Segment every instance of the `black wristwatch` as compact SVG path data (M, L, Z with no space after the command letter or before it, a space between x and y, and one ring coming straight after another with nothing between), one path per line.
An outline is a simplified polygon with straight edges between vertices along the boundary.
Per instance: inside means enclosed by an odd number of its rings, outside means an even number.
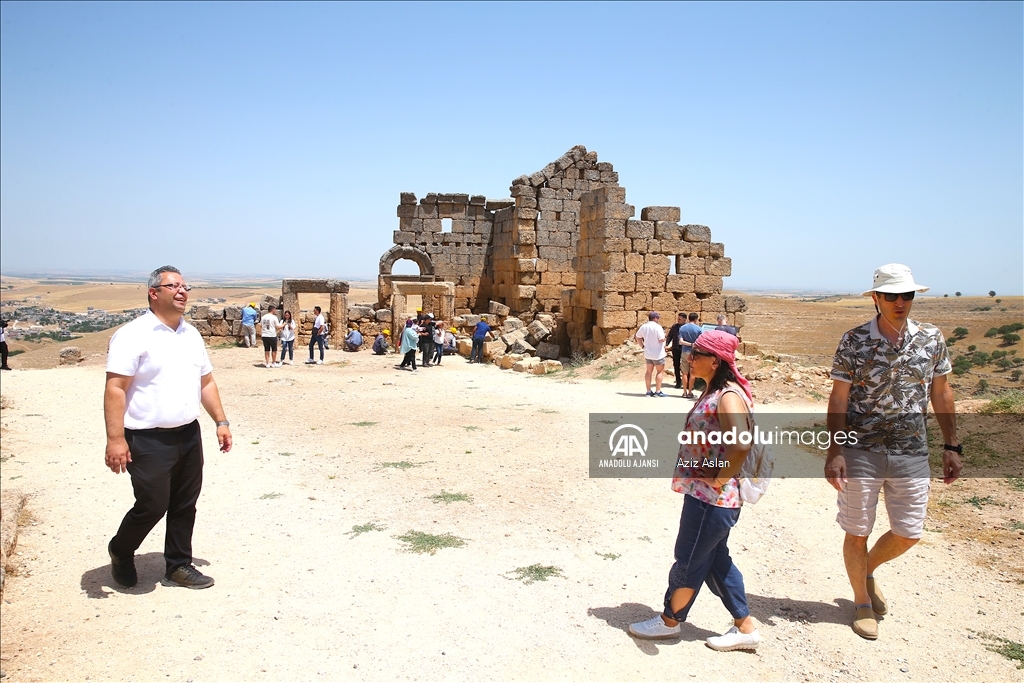
M962 445L955 446L948 444L944 444L944 451L951 451L957 453L958 455L962 455L963 449Z

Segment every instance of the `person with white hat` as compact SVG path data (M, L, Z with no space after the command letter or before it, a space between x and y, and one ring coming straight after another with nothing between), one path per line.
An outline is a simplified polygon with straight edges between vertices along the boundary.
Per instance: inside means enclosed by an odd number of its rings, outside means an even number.
M838 523L845 532L844 559L854 595L853 631L870 641L878 638L877 616L888 613L887 603L873 574L877 568L903 554L921 538L926 513L930 479L925 421L930 399L944 439L943 475L946 485L960 477L962 448L957 441L953 394L947 378L952 369L944 339L937 326L911 320L910 313L916 293L929 289L916 283L908 266L890 263L875 270L873 286L862 295L872 297L876 311L874 319L845 333L837 348L831 374L833 385L826 418L831 439L825 466L825 477L838 492ZM868 551L868 538L873 528L879 493L883 489L890 527Z

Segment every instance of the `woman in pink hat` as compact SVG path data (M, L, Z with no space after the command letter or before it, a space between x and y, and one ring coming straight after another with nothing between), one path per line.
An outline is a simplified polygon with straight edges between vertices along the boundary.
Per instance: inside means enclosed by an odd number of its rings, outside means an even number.
M630 626L628 631L636 637L654 639L677 637L701 586L706 583L712 592L719 597L734 619L734 624L724 635L707 638L708 647L718 650L755 649L761 640L749 610L742 575L733 562L727 544L730 532L738 520L741 508L738 473L750 447L741 443L722 444L722 435L735 429L737 435L750 431L749 415L754 407L749 383L740 373L735 365L736 337L726 332L710 331L700 335L692 345L691 374L705 381L707 387L687 416L685 431L705 438L694 438L698 443L682 445L679 453L680 463L672 483L672 489L685 495L679 530L675 546L675 562L671 569L662 614Z

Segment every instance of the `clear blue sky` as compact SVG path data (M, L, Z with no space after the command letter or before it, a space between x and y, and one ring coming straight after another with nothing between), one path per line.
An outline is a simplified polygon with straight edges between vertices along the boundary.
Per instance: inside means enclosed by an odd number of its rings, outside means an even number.
M49 269L147 270L170 261L189 273L375 277L379 256L392 245L399 191L469 192L504 198L513 177L539 169L578 143L614 164L633 205L681 205L684 222L707 224L733 260L732 286L864 290L876 265L902 261L937 292L1020 294L1024 288L1024 17L1021 3L687 4L156 4L3 3L0 9L0 265L4 272Z

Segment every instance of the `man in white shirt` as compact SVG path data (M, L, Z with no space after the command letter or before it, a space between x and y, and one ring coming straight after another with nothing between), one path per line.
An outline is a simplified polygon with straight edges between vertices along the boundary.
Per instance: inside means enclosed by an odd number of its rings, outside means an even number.
M176 268L167 265L152 272L148 285L149 312L120 328L109 342L104 403L104 411L107 439L105 462L116 475L126 471L130 474L136 501L108 545L113 578L119 584L129 588L137 584L134 554L153 527L167 514L164 556L167 569L161 584L197 589L212 586L215 580L202 574L192 565L192 536L202 480L203 454L199 420L200 403L217 424L217 438L222 452L231 451L232 439L203 339L197 330L183 320L189 288Z
M305 364L323 364L324 358L324 351L326 331L325 320L320 306L315 306L314 311L316 314L309 346L309 358ZM319 361L314 361L314 349L315 345L319 345Z
M283 326L279 319L275 316L276 306L271 304L268 308L268 312L261 318L261 336L265 353L265 367L269 368L282 366L277 360L277 348L278 334Z
M643 345L646 364L645 382L647 391L646 395L653 397L665 397L662 388L662 383L667 355L665 347L666 334L660 323L660 314L653 310L649 315L649 321L641 326L635 336L636 340ZM656 374L654 391L652 389L652 374Z

